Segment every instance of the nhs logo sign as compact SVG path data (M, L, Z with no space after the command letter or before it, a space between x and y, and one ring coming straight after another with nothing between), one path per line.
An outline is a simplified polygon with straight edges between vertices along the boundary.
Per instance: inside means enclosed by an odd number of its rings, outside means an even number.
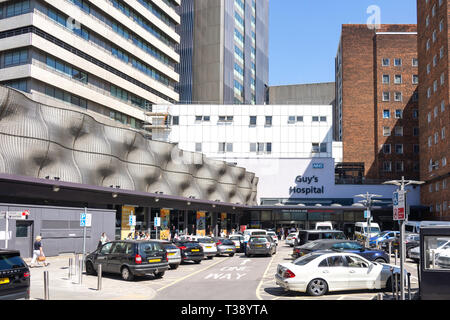
M313 163L312 168L315 169L324 169L324 163Z

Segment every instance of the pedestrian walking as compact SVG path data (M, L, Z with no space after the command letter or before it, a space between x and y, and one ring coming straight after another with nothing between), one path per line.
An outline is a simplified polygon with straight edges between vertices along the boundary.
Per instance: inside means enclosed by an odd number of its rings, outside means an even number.
M105 244L105 243L109 242L109 240L105 232L102 232L100 239L98 243L98 248L99 248Z
M36 261L39 266L40 263L38 262L43 262L45 267L49 265L49 263L45 261L45 256L42 245L41 240L42 240L41 236L37 236L33 245L33 256L32 260L30 264L30 267L35 267Z

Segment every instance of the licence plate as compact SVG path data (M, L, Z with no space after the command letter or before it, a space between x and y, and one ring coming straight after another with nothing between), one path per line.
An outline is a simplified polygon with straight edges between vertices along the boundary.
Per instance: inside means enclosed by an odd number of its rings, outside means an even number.
M254 247L258 247L259 248L264 246L261 245L257 245Z
M197 249L192 249L191 252L198 252L201 250Z
M175 255L175 253L168 253L169 256Z
M156 262L161 262L161 259L151 259L147 261L151 263Z
M234 251L231 249L226 249L226 251Z
M10 282L9 279L10 278L0 278L0 286L2 284L6 284Z
M207 249L213 248L210 246L206 246Z

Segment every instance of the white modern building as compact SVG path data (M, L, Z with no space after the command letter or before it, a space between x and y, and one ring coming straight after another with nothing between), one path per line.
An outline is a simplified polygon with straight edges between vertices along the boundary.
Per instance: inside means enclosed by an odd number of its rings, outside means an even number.
M175 65L181 61L175 47L180 43L180 37L174 29L181 22L177 9L180 5L180 0L140 0L136 1L124 0L2 0L0 4L0 83L20 90L28 94L35 101L54 106L67 106L81 108L113 119L129 126L140 129L147 122L144 113L152 104L171 103L179 101L179 94L174 90L179 81L179 75L175 70Z
M282 204L329 205L334 204L351 205L358 201L355 195L365 192L380 194L385 203L390 202L395 187L386 185L361 185L341 184L335 172L335 164L342 161L342 143L332 141L332 105L159 105L153 107L153 120L152 139L177 143L180 149L205 154L208 158L219 159L254 172L259 177L258 192L258 203L265 205ZM419 204L418 192L414 191L410 196L410 203Z

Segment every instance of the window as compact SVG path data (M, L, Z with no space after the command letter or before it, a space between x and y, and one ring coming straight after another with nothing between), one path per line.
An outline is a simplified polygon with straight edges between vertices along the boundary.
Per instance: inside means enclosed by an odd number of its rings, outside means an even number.
M427 74L430 74L431 70L431 68L430 64L427 64Z
M391 154L391 145L389 144L384 144L383 147L383 153L386 154Z
M382 61L382 66L389 66L390 64L390 59L388 58L383 58Z
M398 119L402 119L403 117L403 111L401 109L397 109L395 112L395 118Z
M226 152L233 152L233 143L227 143L226 146Z
M196 116L195 119L196 122L198 122L202 121L202 118L204 117L200 116Z
M442 19L439 24L439 30L441 33L444 29L444 22Z
M29 0L26 0L22 1L17 1L14 3L10 4L6 6L6 17L10 17L20 15L26 13L30 10L30 2Z
M315 153L319 153L320 151L320 144L318 143L312 143L312 151L310 152Z
M326 122L327 121L327 117L325 116L321 116L320 118L320 122Z
M396 154L403 154L403 144L396 144L395 147Z
M294 116L289 116L288 119L288 124L294 124L296 121L296 117Z
M218 153L225 153L226 147L226 143L224 142L220 142L218 145Z
M413 150L414 154L419 154L420 152L420 146L418 144L414 144L413 146Z
M419 136L419 128L418 127L414 127L413 130L413 136Z
M403 136L403 127L401 126L396 126L394 130L395 132L395 136Z
M394 79L394 83L397 84L401 84L402 82L402 76L400 75L395 75Z
M319 122L319 117L317 116L313 116L312 119L313 122Z
M320 143L320 152L322 153L326 153L327 151L327 143Z
M388 75L383 75L382 82L384 84L389 84L390 82L390 76Z
M28 62L28 49L24 49L26 50L18 50L12 51L5 53L4 58L4 66L7 67L25 64Z
M413 84L417 84L419 83L419 79L418 75L412 75L412 82Z
M426 50L428 51L430 48L430 39L428 39L426 43Z
M383 127L383 136L390 136L391 134L390 127Z
M390 110L386 110L388 109L384 110L383 111L383 118L385 119L389 119L390 117Z
M414 67L418 67L419 62L418 64L418 58L413 58L412 61L412 66Z
M256 143L250 143L250 152L256 152Z
M432 145L432 137L430 137L432 136L428 137L428 147L431 147Z
M202 143L195 143L195 151L198 152L202 152Z
M440 85L443 85L445 82L445 75L443 72L440 77Z
M400 92L395 92L394 96L394 100L397 101L402 101L402 93Z
M265 126L272 126L272 116L266 116L265 119Z
M418 109L413 109L413 115L412 115L414 119L417 119L418 117L418 113L419 115Z
M402 59L398 58L394 59L394 66L402 66Z
M445 110L445 101L443 101L445 100L441 101L441 112L444 112Z
M444 126L441 130L441 139L444 140L445 138L445 134L446 136L445 132L445 128Z
M179 116L173 116L172 119L172 124L175 125L179 125Z
M390 93L388 92L383 92L382 101L390 101Z
M437 65L437 56L436 54L433 58L433 66L436 67Z
M435 29L432 34L432 41L435 42L436 42L437 36L437 32Z
M264 150L265 144L263 143L257 143L257 153L260 154L264 152Z
M383 164L383 171L386 172L391 172L392 170L392 165L391 161L384 161Z
M256 126L257 122L257 117L255 116L250 116L250 121L249 125L252 126Z
M404 165L403 161L396 161L396 165L395 163L396 168L396 172L403 172L404 170Z
M427 120L429 124L431 121L431 112L429 112L427 116Z

